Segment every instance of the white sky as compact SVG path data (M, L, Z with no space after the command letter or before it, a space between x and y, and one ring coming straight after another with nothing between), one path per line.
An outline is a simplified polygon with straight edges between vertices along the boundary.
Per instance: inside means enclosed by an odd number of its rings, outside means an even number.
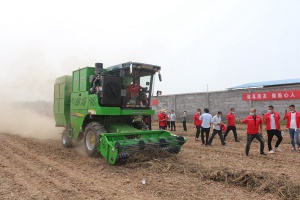
M69 74L80 67L93 66L95 62L103 62L105 67L129 61L142 62L162 66L163 83L156 80L156 89L162 90L164 94L170 94L206 91L207 84L210 91L219 90L250 82L295 78L300 78L300 1L296 0L157 0L146 1L140 0L103 1L99 0L92 1L43 0L12 0L1 2L0 11L0 63L1 71L0 76L2 95L20 100L29 99L35 99L52 100L54 79L58 76Z

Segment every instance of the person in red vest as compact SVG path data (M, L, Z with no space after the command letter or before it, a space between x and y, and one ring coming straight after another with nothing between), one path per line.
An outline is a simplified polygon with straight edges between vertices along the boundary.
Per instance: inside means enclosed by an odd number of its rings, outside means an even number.
M260 154L262 155L266 155L264 152L264 140L262 136L262 120L260 116L256 114L256 110L255 108L251 108L250 111L250 115L245 118L242 122L246 124L247 124L247 143L245 152L247 157L249 154L250 146L254 138L256 138L260 143ZM260 128L260 133L259 131Z
M136 79L128 88L127 98L129 102L132 101L141 106L146 105L147 105L148 99L147 95L144 92L142 92L147 90L147 87L144 88L140 86L139 82Z
M167 111L168 110L164 109L165 124L165 130L167 130L167 128L170 128L170 117L167 113Z
M226 141L226 138L229 132L232 130L234 135L235 142L239 142L238 138L237 140L237 135L235 121L235 109L233 108L232 107L229 113L228 113L226 117L227 121L227 129L224 135L224 141Z
M279 147L280 144L282 140L281 130L279 122L280 120L280 116L277 111L276 113L274 110L274 108L271 104L268 108L268 112L264 115L264 121L266 124L267 133L268 137L268 145L269 153L275 153L275 151L276 151L280 152L281 150ZM272 143L272 139L274 136L274 134L277 138L277 142L276 142L274 150L273 149L271 143Z
M171 118L170 117L171 113L169 110L169 113L166 113L167 120L166 122L167 126L166 124L166 129L170 130L171 126Z
M199 141L199 136L200 134L202 121L200 119L201 113L201 109L197 109L197 112L195 113L193 118L195 127L196 127L196 132L195 141Z
M292 146L292 151L295 151L295 142L294 140L296 139L297 146L300 153L299 131L300 125L300 112L297 112L294 105L290 105L289 108L290 113L289 111L288 114L286 110L284 117L284 120L287 120L286 127L288 128L291 142Z
M166 120L167 120L165 112L167 111L164 109L162 109L158 115L159 127L160 130L166 130Z

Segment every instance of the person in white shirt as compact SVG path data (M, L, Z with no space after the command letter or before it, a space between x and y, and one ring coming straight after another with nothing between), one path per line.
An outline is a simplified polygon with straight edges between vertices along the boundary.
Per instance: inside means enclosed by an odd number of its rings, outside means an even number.
M204 109L204 114L203 114L198 118L202 121L201 128L202 126L201 131L201 135L202 145L208 145L208 141L209 137L210 127L212 123L212 116L213 115L209 114L209 109L207 108ZM205 132L206 139L204 142L204 134Z
M221 117L222 113L221 111L217 111L219 112L212 118L213 130L212 136L210 138L208 142L208 145L211 145L214 138L216 134L218 134L222 145L225 145L226 144L224 140L220 126L223 125Z
M171 126L171 131L176 131L176 127L175 123L176 119L176 113L175 115L174 110L171 110L170 118Z

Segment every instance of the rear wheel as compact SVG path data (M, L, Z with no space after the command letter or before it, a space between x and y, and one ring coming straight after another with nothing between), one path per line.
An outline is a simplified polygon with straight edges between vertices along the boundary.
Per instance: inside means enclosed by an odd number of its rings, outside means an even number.
M73 146L72 136L70 135L68 130L64 130L62 134L62 144L65 148L69 148Z
M89 124L88 124L85 130L84 135L84 139L86 151L89 157L97 157L100 155L98 151L99 139L99 134L106 132L102 125L97 122L93 122Z

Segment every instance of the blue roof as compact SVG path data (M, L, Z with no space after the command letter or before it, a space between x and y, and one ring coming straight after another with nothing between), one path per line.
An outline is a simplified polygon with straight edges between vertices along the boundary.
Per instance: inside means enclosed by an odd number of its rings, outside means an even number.
M226 89L230 90L238 89L253 88L269 86L284 85L286 85L295 84L300 83L300 78L296 78L298 79L291 79L279 80L271 81L257 82L244 84L229 88Z

